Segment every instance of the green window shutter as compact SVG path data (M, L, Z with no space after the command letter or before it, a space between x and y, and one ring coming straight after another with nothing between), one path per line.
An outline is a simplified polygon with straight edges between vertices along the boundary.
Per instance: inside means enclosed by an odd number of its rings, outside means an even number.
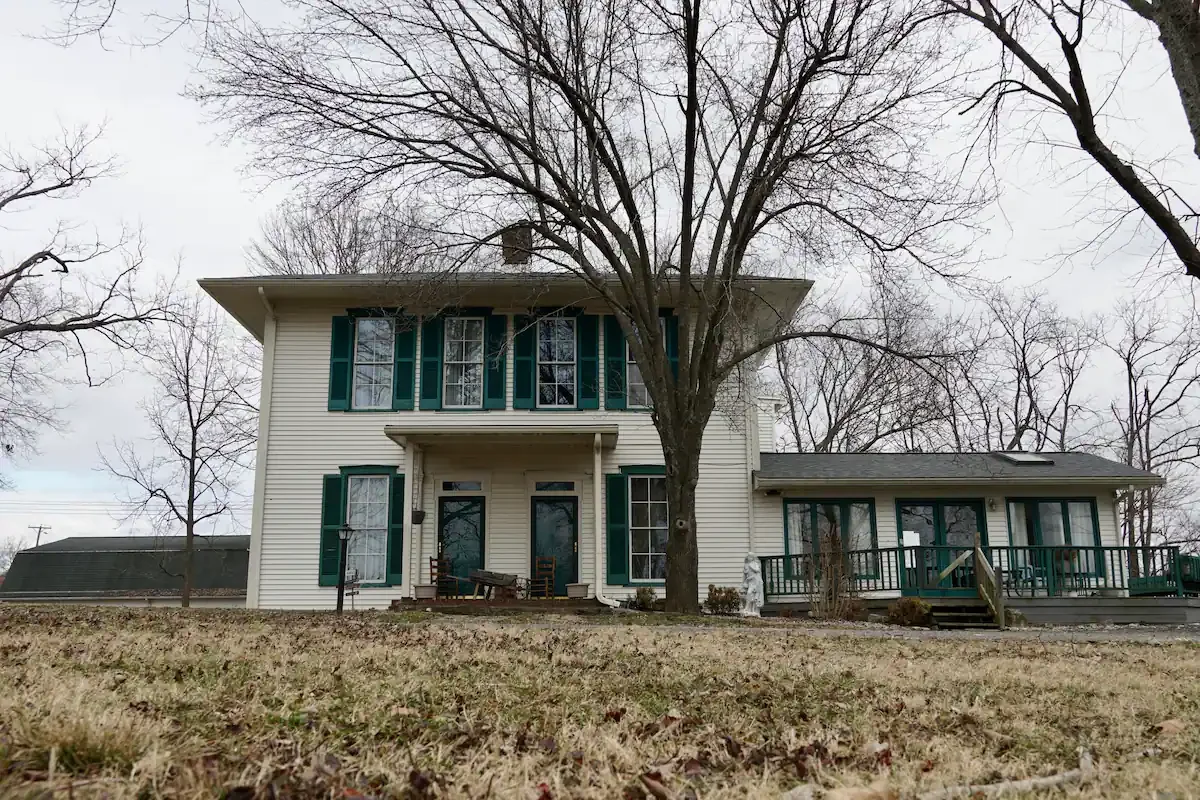
M673 314L664 311L663 316L665 323L665 345L668 361L674 377L678 378L679 348L679 318Z
M485 346L484 409L504 409L506 405L506 353L507 315L488 315L485 321Z
M328 411L344 411L350 408L352 360L354 341L354 322L350 316L334 316L332 320L328 398Z
M416 345L416 319L412 317L401 316L394 318L395 332L395 350L393 376L393 387L392 410L413 410L414 404Z
M606 474L606 486L607 583L611 585L620 585L627 584L629 580L628 558L629 550L628 544L627 505L627 480L624 474Z
M437 410L441 408L442 392L442 364L444 323L442 318L434 317L425 320L421 327L421 382L419 407L423 410Z
M599 409L599 316L586 314L578 317L576 322L577 342L577 408L582 409Z
M344 481L341 474L323 475L320 542L319 555L319 586L336 586L338 582L338 573L340 557L340 541L339 532L345 517Z
M605 315L604 321L605 377L605 407L610 410L626 409L626 347L625 338L618 319L613 315Z
M401 474L392 474L390 482L389 507L389 526L387 552L386 583L391 586L402 585L404 568L403 533L404 512L407 502L405 490L405 476Z
M517 316L514 320L514 389L513 408L518 409L531 409L535 407L536 376L536 321L530 316Z

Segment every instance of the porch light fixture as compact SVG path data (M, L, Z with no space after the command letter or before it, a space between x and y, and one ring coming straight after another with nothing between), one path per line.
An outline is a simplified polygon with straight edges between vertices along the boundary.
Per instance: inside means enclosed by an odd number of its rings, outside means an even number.
M344 598L346 582L346 568L348 544L354 530L349 524L344 524L339 529L340 549L336 611L340 615L343 611Z

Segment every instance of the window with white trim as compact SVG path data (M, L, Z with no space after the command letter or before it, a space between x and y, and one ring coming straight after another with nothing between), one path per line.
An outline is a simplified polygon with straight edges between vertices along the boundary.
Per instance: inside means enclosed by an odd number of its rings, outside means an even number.
M626 385L627 389L626 408L651 408L652 402L649 391L633 353L628 339L626 345ZM659 320L660 334L665 338L665 320L661 316Z
M346 523L353 531L348 544L346 564L347 581L356 579L362 583L383 583L386 579L386 563L389 513L389 477L385 475L355 476L347 477L347 496Z
M576 319L568 317L547 317L538 321L537 342L537 407L576 407Z
M357 318L355 322L355 335L353 375L352 409L390 409L392 404L392 391L395 333L392 318Z
M666 477L661 475L630 475L629 479L630 531L631 580L661 580L666 578L666 547L669 534Z
M484 359L484 320L480 318L452 318L445 320L444 335L444 363L443 408L483 408Z

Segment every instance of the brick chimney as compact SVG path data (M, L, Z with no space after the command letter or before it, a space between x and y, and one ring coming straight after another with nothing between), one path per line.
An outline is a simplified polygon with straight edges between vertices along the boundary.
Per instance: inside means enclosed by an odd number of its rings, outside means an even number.
M529 220L522 220L504 229L501 233L504 264L516 264L529 263L531 260L533 244L533 232L532 225Z

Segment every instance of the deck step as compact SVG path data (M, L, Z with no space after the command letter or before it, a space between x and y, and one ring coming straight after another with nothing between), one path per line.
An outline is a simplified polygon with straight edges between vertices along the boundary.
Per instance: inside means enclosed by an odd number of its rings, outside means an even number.
M964 599L960 601L943 601L932 606L931 615L935 626L940 629L956 630L996 630L1000 627L994 619L990 609L984 601Z

